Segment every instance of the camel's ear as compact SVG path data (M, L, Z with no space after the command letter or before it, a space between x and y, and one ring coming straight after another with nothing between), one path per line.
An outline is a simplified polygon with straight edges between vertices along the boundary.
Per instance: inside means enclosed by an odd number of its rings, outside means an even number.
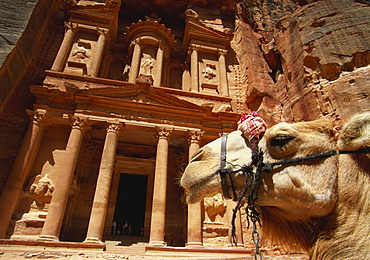
M340 133L341 128L342 130L343 123L343 119L339 117L336 118L332 121L330 125L330 129L332 134L335 138L335 140L336 138L337 140Z
M340 132L338 142L338 146L339 150L355 150L363 148L370 146L370 112L359 114L354 116L345 124Z

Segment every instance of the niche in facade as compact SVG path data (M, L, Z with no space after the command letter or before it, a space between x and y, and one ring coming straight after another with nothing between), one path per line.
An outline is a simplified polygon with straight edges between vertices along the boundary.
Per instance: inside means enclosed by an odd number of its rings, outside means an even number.
M155 86L159 86L163 85L164 79L164 75L163 71L167 70L168 63L164 61L168 60L175 45L174 35L172 34L171 30L167 28L157 20L147 17L147 21L140 21L131 25L127 30L126 35L126 45L127 43L130 62L130 70L128 74L128 81L132 83L152 85Z
M83 31L78 31L75 36L67 62L64 72L71 74L80 75L87 75L91 64L93 54L95 49L98 36L96 34Z

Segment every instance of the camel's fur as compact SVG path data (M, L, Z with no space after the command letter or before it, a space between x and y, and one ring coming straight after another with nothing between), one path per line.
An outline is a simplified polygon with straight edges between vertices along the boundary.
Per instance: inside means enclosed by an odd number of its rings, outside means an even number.
M257 204L261 206L262 216L263 235L270 238L275 242L304 249L308 251L312 259L368 259L370 252L370 166L369 153L365 154L343 154L299 164L276 167L272 173L263 173ZM296 158L337 149L342 150L352 151L370 146L370 113L364 113L353 117L344 125L338 136L333 130L334 126L333 121L323 119L310 122L304 122L293 124L281 123L267 130L259 145L264 154L264 162L272 162L290 158ZM199 155L193 158L183 175L181 183L188 192L187 202L192 203L221 191L220 176L213 174L219 166L220 138L200 149ZM250 150L247 143L238 130L229 134L227 150L227 160L240 165L250 163ZM237 190L244 186L243 178L235 176Z

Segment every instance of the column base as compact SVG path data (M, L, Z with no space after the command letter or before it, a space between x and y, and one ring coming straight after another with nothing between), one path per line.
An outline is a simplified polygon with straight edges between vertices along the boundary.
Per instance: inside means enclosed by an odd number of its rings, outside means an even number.
M37 241L48 242L59 242L59 238L57 236L47 235L40 235L38 239L37 240Z
M83 243L87 244L85 243L94 244L105 244L98 238L89 237L87 238L83 241Z
M204 247L202 243L200 242L189 242L186 244L186 248L202 248Z
M163 241L149 241L149 246L158 247L165 247L166 245L167 244Z

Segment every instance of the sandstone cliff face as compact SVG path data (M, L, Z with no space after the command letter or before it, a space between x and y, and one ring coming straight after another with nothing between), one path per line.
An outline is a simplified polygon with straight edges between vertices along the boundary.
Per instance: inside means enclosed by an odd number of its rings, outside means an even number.
M369 35L370 27L370 4L363 1L337 0L309 2L301 6L288 5L283 1L275 1L275 9L266 10L265 6L256 1L242 7L248 10L243 12L243 16L253 8L253 15L248 17L247 22L240 22L236 30L236 37L241 44L238 53L241 66L248 76L246 83L247 107L252 110L258 110L272 124L282 121L289 121L312 120L321 116L326 115L346 117L353 113L369 109L370 103L369 53L370 47ZM285 10L289 9L291 13L285 16L281 16L281 6L285 6ZM256 14L261 11L260 17Z

